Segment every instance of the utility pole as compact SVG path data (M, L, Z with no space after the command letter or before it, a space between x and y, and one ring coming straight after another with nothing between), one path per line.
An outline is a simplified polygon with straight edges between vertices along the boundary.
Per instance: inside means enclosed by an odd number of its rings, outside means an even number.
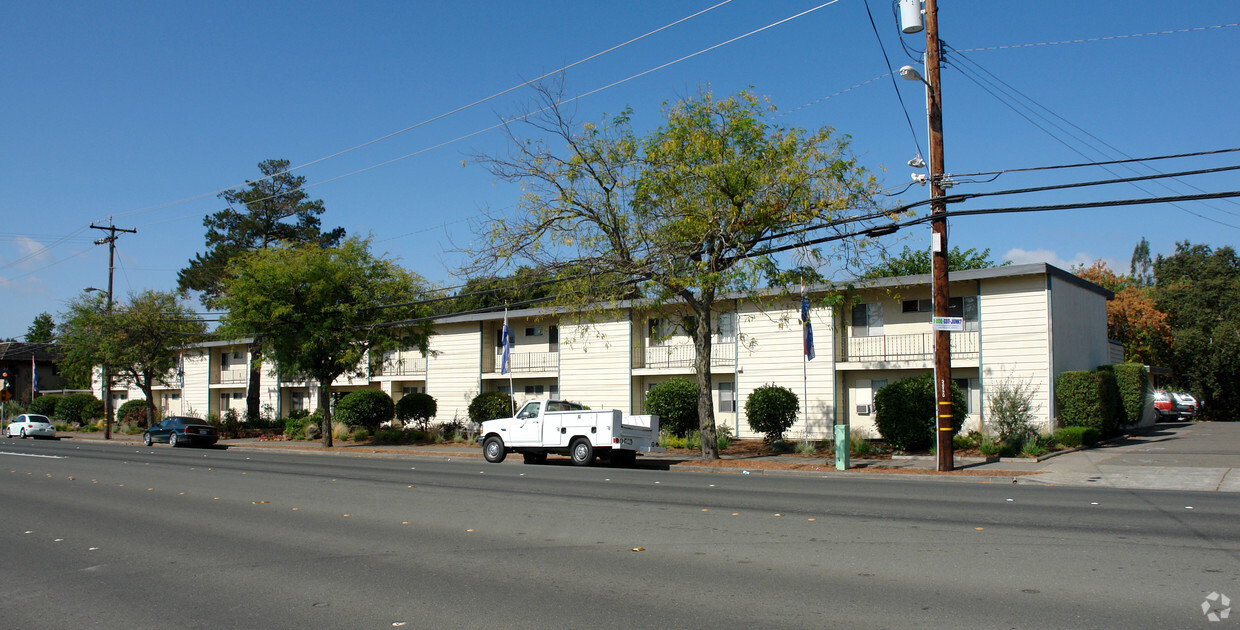
M114 227L109 217L109 226L99 226L92 223L90 227L108 232L108 236L96 240L94 244L109 244L108 282L107 287L107 315L111 316L113 304L113 286L115 243L118 232L125 233L137 233L136 229L126 229ZM102 367L102 374L105 415L105 439L111 439L111 430L113 415L113 402L111 394L111 369L105 358Z
M945 195L943 184L945 170L942 122L940 70L941 55L937 19L937 0L925 0L926 55L925 60L930 156L929 164L930 178L932 247L931 251L933 316L946 318L949 314L948 261L948 240ZM945 472L954 469L952 420L954 414L951 392L950 332L946 330L934 330L934 372L936 407L936 438L937 470Z

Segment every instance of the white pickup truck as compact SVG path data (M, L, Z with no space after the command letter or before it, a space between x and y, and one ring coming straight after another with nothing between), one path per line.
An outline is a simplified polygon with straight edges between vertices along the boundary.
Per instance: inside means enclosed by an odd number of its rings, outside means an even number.
M573 464L581 466L590 465L596 457L620 465L633 465L638 453L665 452L658 444L658 416L626 416L619 410L590 410L574 402L540 399L525 403L515 417L491 420L482 423L479 438L486 461L494 463L502 462L509 453L521 453L526 464L543 463L549 453L570 455Z

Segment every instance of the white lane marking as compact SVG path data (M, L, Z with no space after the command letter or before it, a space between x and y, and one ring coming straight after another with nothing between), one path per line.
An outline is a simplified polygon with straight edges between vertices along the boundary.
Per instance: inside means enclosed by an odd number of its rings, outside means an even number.
M22 456L29 457L47 458L58 459L64 459L64 456L45 455L39 454L32 454L24 453L6 452L0 451L0 455Z

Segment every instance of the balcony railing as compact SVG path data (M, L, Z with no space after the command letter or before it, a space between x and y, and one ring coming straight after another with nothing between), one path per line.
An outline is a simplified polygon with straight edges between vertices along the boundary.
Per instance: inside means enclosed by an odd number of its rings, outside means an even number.
M695 350L693 345L683 344L659 345L646 347L643 353L634 355L634 368L670 369L675 368L692 368L694 364ZM736 363L736 347L734 343L712 344L711 355L711 367L733 367Z
M934 356L934 332L902 335L885 335L869 337L848 337L845 343L839 345L843 353L837 360L844 361L907 361L932 360ZM951 357L960 359L977 358L979 341L977 332L950 332Z
M381 362L376 362L371 365L371 376L425 376L427 368L426 359L422 357L414 357L416 358L396 359L391 359Z
M509 370L513 373L548 372L559 370L559 352L511 352L509 358ZM501 373L501 367L502 355L497 354L494 360L493 373Z
M219 372L216 383L223 384L247 384L249 381L249 370L224 370Z

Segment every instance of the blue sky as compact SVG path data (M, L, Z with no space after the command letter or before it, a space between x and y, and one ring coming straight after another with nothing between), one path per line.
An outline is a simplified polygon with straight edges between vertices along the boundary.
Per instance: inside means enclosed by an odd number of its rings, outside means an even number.
M852 152L890 188L908 183L917 141L926 152L924 93L915 83L887 79L880 37L893 68L916 63L906 54L888 0L869 0L879 37L872 31L863 0L757 0L609 3L530 0L523 2L75 2L18 0L7 4L0 37L4 141L0 143L0 337L21 337L38 312L61 313L84 286L107 286L107 251L91 221L139 230L119 239L115 293L175 288L176 271L203 248L203 217L223 207L213 193L256 177L259 161L284 157L299 166L421 123L704 10L700 15L574 67L564 74L567 94L592 93L575 102L578 121L594 121L630 105L639 132L658 126L662 104L709 86L720 96L750 87L779 107L778 124L806 128L829 126L852 137ZM1129 0L1014 2L940 0L940 36L957 51L943 71L945 160L949 173L966 173L1240 147L1235 58L1240 46L1240 5L1233 0ZM470 241L469 221L486 208L511 209L520 191L470 161L471 155L503 153L505 136L489 127L528 104L531 92L518 89L457 113L297 170L327 207L323 225L374 237L374 246L435 283L452 287L461 258L452 251ZM1123 272L1142 236L1156 253L1171 253L1177 241L1232 247L1240 234L1240 201L1216 201L954 219L949 244L991 250L994 259L1071 265L1101 258ZM1123 185L971 201L959 210L1240 190L1240 177L1227 172L1160 184ZM961 183L951 192L982 192L1133 175L1127 168L1007 173L992 182ZM1240 158L1233 154L1153 163L1164 172L1232 165ZM1024 96L995 97L978 85L997 78ZM925 227L899 233L913 247L925 247L929 237ZM891 202L922 200L927 190L913 186ZM909 48L924 49L924 34L902 37ZM806 11L804 15L745 37L749 33ZM903 95L913 132L895 96Z

